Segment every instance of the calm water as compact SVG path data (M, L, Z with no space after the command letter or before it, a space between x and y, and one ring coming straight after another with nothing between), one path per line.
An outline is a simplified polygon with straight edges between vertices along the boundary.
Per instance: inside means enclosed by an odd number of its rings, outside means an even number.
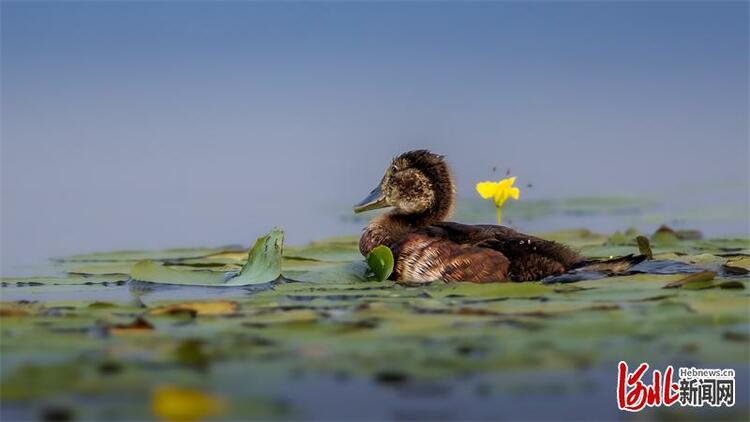
M663 222L688 225L716 236L748 233L748 3L515 3L342 4L198 3L2 3L2 108L0 273L5 274L34 273L34 266L50 257L90 251L249 243L274 225L284 226L290 243L358 231L358 226L341 220L351 206L374 186L392 156L417 147L446 154L455 172L461 196L472 198L474 182L502 176L509 167L522 186L522 200L578 196L628 196L657 198L663 207L635 222L627 216L516 222L525 231L585 226L607 231L635 224L648 231Z
M217 199L215 206L200 212L200 207L207 207L197 198L177 197L174 201L187 201L193 206L180 213L172 203L161 207L129 205L122 197L116 201L99 201L91 197L78 203L49 208L45 206L29 207L27 212L12 207L18 203L4 203L3 208L15 211L16 219L23 222L16 225L3 226L2 275L43 275L55 272L47 258L77 253L121 249L153 249L170 247L213 246L236 244L250 246L256 237L265 233L274 225L285 227L287 244L299 244L323 237L358 233L365 221L353 219L349 205L339 202L324 204L314 198L305 206L307 211L291 208L270 209L239 197L234 202ZM635 227L645 233L653 232L660 224L667 224L676 229L699 229L707 237L749 236L747 204L743 195L730 188L710 190L716 202L694 204L694 195L678 195L674 198L650 196L649 205L642 207L593 211L589 213L572 213L561 210L554 214L532 219L513 218L512 203L507 206L505 223L523 231L540 232L583 227L605 233ZM473 215L463 221L493 223L494 210L488 202L478 216ZM152 191L152 204L172 195L161 196ZM523 194L529 197L536 196L533 188ZM246 204L248 212L239 205ZM460 212L456 219L462 220Z
M616 408L616 365L573 371L506 371L489 376L468 376L432 381L409 381L388 385L356 377L328 377L302 373L269 383L247 382L259 376L256 372L248 371L246 366L235 364L215 365L212 371L213 377L222 381L217 390L227 390L226 394L237 394L238 390L252 397L272 398L275 403L296 419L315 420L361 420L364 414L368 420L573 420L625 420L623 413ZM736 404L731 408L695 408L675 406L668 408L646 409L639 415L648 419L662 419L713 420L745 420L748 412L748 398L740 392L747 392L750 373L746 367L732 367L736 373ZM117 397L105 398L98 396L96 401L87 404L83 419L132 420L133 409L122 405L122 399ZM10 420L37 420L44 407L38 402L27 406L9 406L3 408L3 415ZM669 362L677 367L682 365L690 367L692 362ZM500 384L505 387L497 391ZM724 368L728 365L715 365Z

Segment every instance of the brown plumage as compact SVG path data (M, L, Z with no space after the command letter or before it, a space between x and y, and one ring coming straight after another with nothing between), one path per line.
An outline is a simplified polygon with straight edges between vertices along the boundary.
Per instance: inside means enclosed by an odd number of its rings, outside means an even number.
M354 208L355 212L388 206L395 207L389 212L377 217L366 226L360 240L360 251L364 256L377 245L386 245L392 250L396 262L392 279L408 281L429 281L433 280L485 282L519 281L538 280L551 275L561 274L584 262L579 255L564 245L521 233L503 226L489 225L468 225L443 221L450 216L455 200L455 190L452 176L442 157L425 150L409 151L396 157L388 168L379 186L363 201Z

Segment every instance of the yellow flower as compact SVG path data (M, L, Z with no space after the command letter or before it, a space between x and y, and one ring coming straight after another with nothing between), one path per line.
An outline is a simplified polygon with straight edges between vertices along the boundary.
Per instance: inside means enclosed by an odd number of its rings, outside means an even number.
M154 413L159 419L171 422L190 422L199 421L218 414L224 409L225 403L223 399L203 392L199 390L173 386L162 386L157 388L152 397L152 409Z
M520 190L512 185L515 183L516 177L510 177L496 182L491 182L489 181L477 183L476 187L477 191L482 197L484 199L492 199L495 205L497 213L497 223L501 224L501 209L507 200L508 198L519 199Z

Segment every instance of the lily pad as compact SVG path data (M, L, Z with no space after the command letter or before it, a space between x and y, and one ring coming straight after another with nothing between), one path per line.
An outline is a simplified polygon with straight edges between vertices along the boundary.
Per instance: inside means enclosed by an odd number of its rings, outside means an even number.
M378 398L377 407L385 396L404 401L384 403L389 412L413 406L414 393L431 408L453 407L456 397L494 408L527 393L551 398L551 388L564 394L560 400L584 397L594 390L611 388L612 370L620 360L646 361L658 368L667 365L744 368L750 351L746 333L750 318L747 312L749 278L721 271L721 264L741 261L742 239L681 240L672 246L652 246L656 259L639 264L638 273L583 279L568 284L516 283L444 283L410 284L365 282L368 269L354 238L322 240L281 252L281 277L272 282L236 288L222 288L236 278L217 269L247 267L277 254L273 239L267 238L254 248L256 254L219 251L201 257L162 259L140 264L156 283L132 280L125 286L118 285L127 277L99 275L3 279L0 354L3 406L29 420L45 417L44 403L61 403L79 420L147 420L156 417L185 418L183 401L203 401L195 410L210 420L282 420L314 418L321 415L307 406L320 400L320 390L347 402L351 391ZM563 242L580 246L585 254L620 249L626 254L638 253L635 241L613 246L607 236L582 229L545 234ZM707 269L716 273L712 280L687 282L680 288L662 289L666 285ZM178 405L178 409L155 411L158 390L166 385L176 390L158 400ZM252 274L276 275L276 261L268 261ZM212 286L197 288L162 283L171 279ZM69 263L74 265L107 264L107 261ZM335 402L320 402L321 408L336 408ZM449 419L468 415L448 412Z
M201 286L246 286L267 283L277 279L281 274L281 266L283 242L283 230L276 228L265 236L258 238L253 248L249 252L247 261L238 274L234 275L226 275L220 272L180 270L172 268L150 261L140 261L131 269L131 278L135 280L156 283Z
M225 284L226 282L224 273L205 271L199 271L179 270L168 267L153 261L147 260L136 263L131 270L130 275L133 280L156 283L185 285L206 286L219 286Z
M712 281L717 275L714 271L704 271L699 273L689 275L678 280L672 282L664 286L666 288L679 288L679 287L696 289L703 288L710 286Z
M228 315L236 313L239 309L239 303L232 301L224 300L220 301L184 302L161 306L153 308L148 311L148 315L166 315L184 313L186 312L195 315L207 316Z

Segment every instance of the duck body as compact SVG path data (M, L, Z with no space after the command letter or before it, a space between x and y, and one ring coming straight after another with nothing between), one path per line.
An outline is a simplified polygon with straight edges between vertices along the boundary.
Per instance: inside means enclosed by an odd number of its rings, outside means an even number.
M417 281L441 280L446 281L494 282L539 280L548 276L562 274L583 262L580 256L564 245L521 233L506 227L494 225L469 225L451 222L441 222L399 234L391 233L383 239L380 234L384 228L378 223L367 226L360 240L360 250L364 255L377 245L386 245L392 250L395 262L392 278L396 280Z
M547 276L561 274L582 264L583 259L571 249L559 243L524 234L504 226L494 225L470 225L444 221L450 216L455 200L455 190L451 175L442 157L425 150L409 151L395 158L378 187L363 201L355 207L355 212L392 205L394 210L373 219L365 228L359 242L360 252L365 255L376 246L385 245L393 252L395 263L391 278L398 281L446 281L495 282L539 280Z

